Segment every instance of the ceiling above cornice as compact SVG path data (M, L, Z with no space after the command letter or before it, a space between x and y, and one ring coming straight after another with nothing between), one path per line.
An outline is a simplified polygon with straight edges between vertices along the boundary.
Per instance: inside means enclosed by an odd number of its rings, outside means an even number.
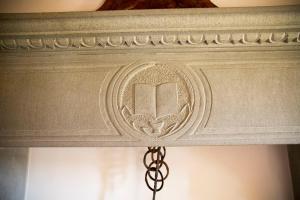
M43 12L59 12L82 11L109 10L122 10L141 9L184 8L197 8L220 7L245 7L268 6L274 6L293 5L300 4L299 0L159 0L100 0L64 0L56 1L54 4L52 0L12 0L8 1L0 0L0 13L20 13Z

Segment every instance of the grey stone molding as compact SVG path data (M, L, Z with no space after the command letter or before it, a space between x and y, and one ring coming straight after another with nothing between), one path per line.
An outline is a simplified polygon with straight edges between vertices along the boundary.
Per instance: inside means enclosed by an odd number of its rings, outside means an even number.
M300 32L283 32L271 31L273 32L233 33L229 32L223 33L217 33L220 31L216 31L216 33L195 32L189 33L158 33L151 35L145 35L129 34L125 36L121 35L109 36L105 35L80 37L68 36L70 37L55 37L51 36L14 39L9 38L0 40L0 48L3 50L29 50L33 51L50 50L72 50L81 49L86 50L108 48L114 49L135 48L175 47L182 47L189 46L206 48L209 47L222 47L245 46L264 46L281 45L279 46L288 45L299 45L300 41Z
M37 14L0 14L0 146L6 147L53 146L138 146L161 145L173 146L184 145L269 144L300 144L300 36L300 6L279 7L199 9L130 11L59 13Z
M157 10L149 11L128 11L87 13L25 14L0 14L1 25L0 30L0 47L2 51L20 50L39 51L76 50L74 49L91 50L97 49L152 48L159 48L163 47L167 48L190 47L207 48L245 46L287 46L285 45L299 46L300 38L299 23L299 6L287 7L265 8L254 8L201 9L190 9L166 11Z

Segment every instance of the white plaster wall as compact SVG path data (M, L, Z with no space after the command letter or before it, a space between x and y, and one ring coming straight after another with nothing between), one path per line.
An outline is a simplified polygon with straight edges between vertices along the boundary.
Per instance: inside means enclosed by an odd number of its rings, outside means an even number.
M231 146L223 147L168 147L166 160L171 170L164 189L158 193L157 199L188 200L197 200L201 199L212 200L292 200L291 183L286 146ZM145 169L142 163L145 148L34 148L30 150L29 163L29 173L27 184L26 200L64 200L68 199L77 200L132 200L151 199L151 193L146 187L144 180Z
M59 12L82 11L92 11L96 10L100 7L102 6L105 1L106 0L60 0L56 1L48 0L0 0L0 13L18 13L23 12L27 13L32 12Z

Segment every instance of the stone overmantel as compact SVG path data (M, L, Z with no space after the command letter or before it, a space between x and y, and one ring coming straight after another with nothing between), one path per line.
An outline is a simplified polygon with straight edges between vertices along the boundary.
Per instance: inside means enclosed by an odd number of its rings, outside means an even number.
M300 5L279 7L161 10L58 13L38 14L0 14L0 147L30 146L107 146L192 145L255 144L300 144L300 132Z

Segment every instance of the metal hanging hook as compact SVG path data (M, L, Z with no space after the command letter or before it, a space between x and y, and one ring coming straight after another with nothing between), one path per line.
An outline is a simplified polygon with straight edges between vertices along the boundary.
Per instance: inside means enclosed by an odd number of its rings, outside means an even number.
M156 192L160 191L163 188L165 179L168 177L169 173L169 168L167 164L164 160L164 159L166 155L166 148L164 147L148 147L148 151L145 153L143 161L144 165L147 169L146 173L145 174L145 181L148 188L152 191L153 191L153 196L152 200L155 200L156 196ZM165 174L163 174L162 169L165 168ZM152 183L154 184L150 184L150 181L154 182Z

